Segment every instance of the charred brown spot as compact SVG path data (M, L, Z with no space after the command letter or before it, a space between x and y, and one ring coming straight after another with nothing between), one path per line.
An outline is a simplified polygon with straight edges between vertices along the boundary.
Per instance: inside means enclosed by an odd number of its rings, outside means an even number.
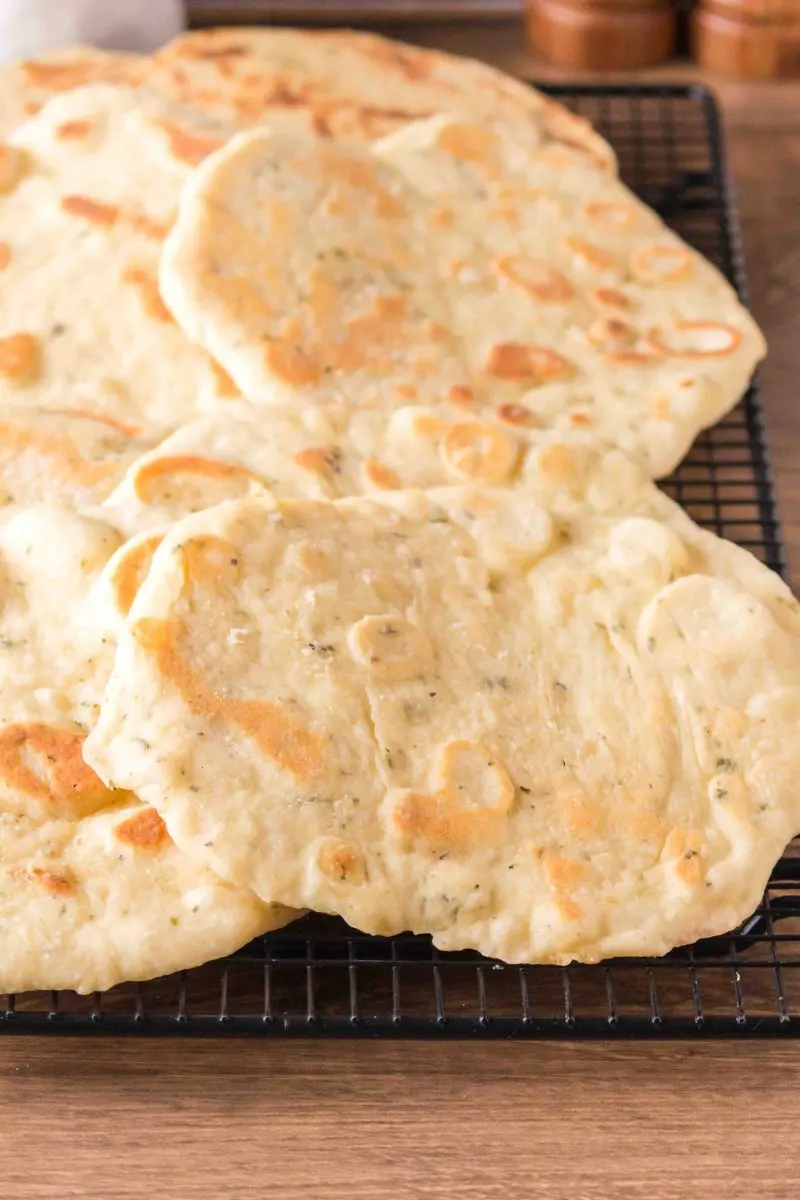
M513 404L506 404L501 406L497 410L497 417L504 423L519 427L523 427L533 423L533 415L530 410L521 405Z
M571 364L557 352L549 348L517 343L501 343L491 347L485 363L485 369L488 374L501 379L528 379L540 383L551 382L568 379L573 373Z
M216 395L221 398L234 398L239 396L238 390L234 382L228 373L216 362L209 357L208 363L214 380Z
M631 324L616 317L602 317L591 324L587 332L590 341L601 347L610 345L618 347L622 345L634 343L638 337L638 332Z
M578 477L578 465L574 452L568 447L558 442L544 447L538 455L538 468L541 475L552 480L568 483L574 482Z
M216 150L223 144L220 139L196 134L172 121L162 119L157 122L157 126L166 134L171 155L180 161L192 166L199 164L203 159Z
M135 493L139 499L145 503L152 502L156 497L156 485L166 477L185 475L192 475L239 485L236 492L247 490L247 486L253 484L262 485L262 480L257 474L238 464L188 455L186 456L166 456L153 459L142 466L135 477L133 485Z
M28 160L26 152L16 147L0 144L0 193L7 193L13 190L27 170Z
M574 888L585 882L590 873L588 865L583 861L557 855L546 850L541 860L550 881L555 886L566 889Z
M613 288L597 288L594 293L595 301L601 305L620 309L621 310L629 310L631 307L631 301L620 291Z
M75 885L67 876L55 873L39 868L34 868L27 874L32 881L39 883L46 891L55 896L65 896L74 893Z
M427 219L429 225L433 228L449 228L455 223L455 214L452 208L445 206L438 206L430 211Z
M35 382L41 372L41 350L39 340L31 333L21 332L0 339L0 376L13 387L25 387Z
M614 267L616 261L614 255L606 251L600 247L578 236L570 235L564 239L565 246L578 258L587 265L599 270L607 270Z
M574 289L567 278L548 265L525 255L504 256L494 264L496 272L530 294L534 298L543 302L558 303L566 303L574 297Z
M112 227L119 217L120 211L117 206L104 203L83 195L70 195L62 198L60 205L62 211L69 215L81 218L93 224L106 228Z
M173 323L172 316L161 298L155 276L145 269L137 267L129 267L124 270L122 275L123 281L136 287L139 293L142 306L146 314L155 320L164 323Z
M155 809L148 807L141 812L123 822L115 828L115 834L118 840L124 844L143 850L154 850L170 841L169 835L165 823Z
M153 535L128 549L119 560L111 582L118 609L122 615L127 615L139 590L147 575L155 552L163 539L161 535Z
M186 56L209 60L221 60L247 57L249 53L247 46L239 44L217 47L207 47L187 48L184 52Z
M316 382L320 376L320 368L312 358L301 350L281 341L268 341L265 350L265 358L267 366L274 375L288 383L300 386Z
M447 401L459 407L468 408L473 408L475 401L475 395L473 389L465 385L451 385L448 389L445 397Z
M155 221L143 214L135 213L122 214L128 226L133 230L154 241L160 242L164 240L169 230L168 226L160 222Z
M76 809L80 812L93 812L111 799L111 794L83 760L82 748L85 738L82 733L56 728L37 721L8 726L0 732L0 776L8 787L35 800Z
M362 859L349 845L338 845L333 847L326 847L321 854L319 860L319 865L324 875L335 882L360 883L367 877Z
M363 466L364 474L368 483L378 489L385 490L393 490L398 489L402 486L398 475L389 467L375 459L367 459Z
M20 69L30 84L51 91L63 91L75 89L91 79L92 67L86 62L49 63L31 60L20 63Z
M294 455L294 462L303 469L312 473L325 476L338 473L341 468L341 453L336 447L330 446L310 447L303 450Z
M73 140L83 140L91 133L93 126L92 122L84 120L85 121L71 121L63 122L56 127L56 137L60 140L68 141Z

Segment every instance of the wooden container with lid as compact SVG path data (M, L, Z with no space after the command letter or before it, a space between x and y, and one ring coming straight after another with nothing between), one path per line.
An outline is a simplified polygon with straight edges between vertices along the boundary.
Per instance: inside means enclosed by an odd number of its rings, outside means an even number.
M701 0L692 15L692 40L694 53L701 66L714 71L746 78L777 78L800 77L800 0Z
M652 65L667 60L674 50L676 31L676 13L671 0L527 0L527 19L529 35L534 47L550 60L564 66L580 69L632 69Z

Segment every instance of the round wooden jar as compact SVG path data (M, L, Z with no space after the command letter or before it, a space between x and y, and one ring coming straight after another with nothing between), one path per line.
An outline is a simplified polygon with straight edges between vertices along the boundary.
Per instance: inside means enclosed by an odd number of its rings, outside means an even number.
M797 75L800 65L795 47L797 34L788 21L738 19L710 8L697 8L693 13L691 29L694 54L699 64L705 69L742 78L767 79Z
M602 8L595 3L577 5L573 0L528 0L527 19L529 36L534 47L546 57L557 64L576 69L633 69L663 62L670 57L674 49L676 32L676 12L669 3L616 5Z

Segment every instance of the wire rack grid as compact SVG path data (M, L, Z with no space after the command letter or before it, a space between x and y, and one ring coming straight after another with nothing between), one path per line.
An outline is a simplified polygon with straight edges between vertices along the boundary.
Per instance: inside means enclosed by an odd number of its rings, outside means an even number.
M654 959L618 960L600 965L562 968L505 966L471 953L438 953L427 938L407 935L384 939L361 935L334 918L310 916L277 933L263 937L224 961L144 984L123 986L86 998L67 992L0 997L0 1032L212 1035L484 1037L789 1036L800 1033L800 848L790 849L775 869L760 909L736 932ZM742 256L716 106L705 90L675 86L643 87L557 87L545 89L570 107L588 117L615 146L624 179L684 237L718 265L744 292ZM784 565L757 389L753 388L724 422L700 436L684 464L664 486L704 526L743 545L778 572Z

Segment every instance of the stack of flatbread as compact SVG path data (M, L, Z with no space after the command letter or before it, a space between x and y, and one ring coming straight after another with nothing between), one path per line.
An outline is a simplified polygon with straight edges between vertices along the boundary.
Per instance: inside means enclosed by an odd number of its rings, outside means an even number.
M338 914L367 933L426 932L444 949L471 947L509 961L555 963L652 952L735 927L756 904L774 862L800 825L800 609L783 582L744 551L701 530L651 482L671 472L698 433L736 405L765 346L727 282L619 182L611 149L579 118L490 67L362 34L219 29L183 36L149 60L76 51L6 69L0 166L0 927L0 989L99 988L201 963L311 909Z

